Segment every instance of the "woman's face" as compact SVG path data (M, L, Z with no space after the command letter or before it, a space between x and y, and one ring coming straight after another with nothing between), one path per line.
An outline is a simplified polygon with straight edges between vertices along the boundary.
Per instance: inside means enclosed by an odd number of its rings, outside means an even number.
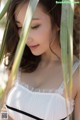
M27 46L29 47L33 55L37 55L35 56L41 55L45 53L51 49L49 47L50 41L54 40L55 35L54 37L55 30L53 31L52 29L50 16L44 12L44 11L41 5L38 5L36 9L35 13L32 20L30 32L27 40L26 41ZM19 28L20 26L19 33L20 34L22 26L23 26L24 19L26 11L28 4L27 2L26 4L22 5L22 4L18 6L15 12L15 18L17 22L16 23Z

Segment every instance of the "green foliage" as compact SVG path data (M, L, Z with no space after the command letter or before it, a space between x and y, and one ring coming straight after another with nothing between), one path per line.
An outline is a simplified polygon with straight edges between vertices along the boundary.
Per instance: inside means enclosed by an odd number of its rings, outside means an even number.
M5 27L6 22L6 18L4 16L0 21L0 27Z
M70 98L72 95L72 74L73 58L73 24L74 8L74 4L63 4L62 7L62 11L61 26L61 30L60 35L61 45L62 61L63 72L64 82L65 90L66 98L68 98L68 89L69 89L71 94ZM74 0L68 0L66 1L74 3ZM69 83L69 86L66 84ZM66 104L67 106L67 102L66 100Z
M14 81L19 67L22 56L24 50L25 44L26 39L27 39L30 28L31 21L37 5L39 1L40 0L33 0L35 1L30 0L28 8L26 14L23 26L22 31L19 42L19 44L18 44L15 56L15 58L11 73L7 84L6 83L6 88L4 92L2 92L2 88L1 91L1 93L4 93L3 95L1 94L0 98L1 97L0 107L2 107L3 103L4 100L6 95L9 90L9 89L11 86L13 82ZM5 34L4 35L1 49L0 54L0 61L2 61L4 55L5 47L5 39L7 30L5 30ZM6 10L3 9L4 12L3 12L0 16L1 19L3 17L3 13L5 13ZM8 23L6 24L6 28L8 28L9 20L8 22L7 20ZM6 9L5 6L4 8Z
M6 4L0 14L0 21L2 19L9 7L11 0L7 0Z
M71 81L70 82L70 90L72 87L72 72L73 56L73 31L72 33L73 29L73 16L74 12L73 11L74 7L71 3L70 5L65 4L67 5L62 5L62 10L61 27L61 31L60 35L61 45L62 61L63 69L64 82L66 93L66 97L67 95L67 80ZM0 87L0 93L1 97L0 106L0 111L3 104L4 99L12 84L15 79L17 72L18 71L22 56L24 50L25 44L26 39L27 39L30 28L31 21L37 5L39 1L40 0L30 0L30 1L27 12L26 13L26 14L23 27L18 46L17 45L17 50L15 56L15 58L11 73L9 77L8 83L6 84L6 88L3 92L2 87ZM2 61L4 55L5 47L5 39L8 26L9 22L10 21L6 21L8 22L6 25L6 29L4 35L1 49L0 54L0 61ZM10 1L12 0L8 0L4 8L0 14L0 19L2 19L2 18L6 12L6 11L8 8L10 4ZM67 0L70 1L71 1L71 0ZM73 1L75 0L72 0Z

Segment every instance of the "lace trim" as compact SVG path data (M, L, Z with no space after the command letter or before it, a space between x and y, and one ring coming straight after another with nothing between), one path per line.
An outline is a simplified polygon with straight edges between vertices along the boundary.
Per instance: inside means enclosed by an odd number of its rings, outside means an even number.
M17 79L16 83L23 85L23 86L32 91L40 92L47 93L58 93L62 95L64 90L64 81L62 82L59 88L55 90L54 88L52 89L43 89L35 88L29 85L22 82L21 81L21 72L19 71L17 75ZM80 61L77 59L74 64L73 67L73 75L74 73L79 65L80 65ZM68 81L67 80L67 82L68 82Z
M62 93L63 90L62 89L60 90L59 91L60 87L59 88L55 90L54 88L52 89L43 89L35 88L29 85L22 82L21 81L21 71L18 71L17 78L15 84L20 84L27 88L28 89L33 92L36 91L34 92L47 93L58 93L62 94L63 92ZM60 84L60 86L61 86L61 85Z
M21 72L19 71L17 76L17 80L15 84L21 84L22 85L33 92L35 91L36 92L49 93L58 93L62 94L63 92L63 88L62 90L59 86L59 88L55 90L54 88L52 89L43 89L35 88L29 85L22 82L21 81Z
M18 83L18 81L15 83L20 84L28 89L33 92L36 91L34 92L47 93L51 93L56 92L54 93L59 93L61 92L57 89L58 90L50 89L43 89L35 88L27 84L23 83L19 81Z
M53 90L53 89L48 90L50 89L47 90L47 89L42 90L44 89L35 89L31 86L27 85L26 84L17 82L16 85L20 85L26 89L27 87L27 91L28 90L32 92L35 92L39 94L43 94L41 93L45 94L49 94L48 93L52 94L56 93L60 95L61 96L66 100L67 99L63 96L63 93L62 95L58 89L54 91ZM70 106L73 106L74 108L74 99L72 99L68 98L67 100L70 102ZM31 87L31 88L30 89L30 87Z

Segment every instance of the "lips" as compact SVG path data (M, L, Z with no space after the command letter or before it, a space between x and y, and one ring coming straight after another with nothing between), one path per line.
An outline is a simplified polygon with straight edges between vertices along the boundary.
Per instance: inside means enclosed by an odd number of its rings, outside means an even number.
M38 43L37 45L33 45L29 46L29 48L33 49L38 47L39 45Z

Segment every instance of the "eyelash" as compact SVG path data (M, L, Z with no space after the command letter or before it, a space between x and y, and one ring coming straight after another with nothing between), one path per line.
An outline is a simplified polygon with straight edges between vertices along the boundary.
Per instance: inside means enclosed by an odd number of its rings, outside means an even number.
M22 29L22 27L17 26L18 30Z
M33 29L37 29L40 25L35 25L37 26L30 27Z
M32 29L36 29L41 25L37 25L32 27L30 28ZM21 30L23 28L18 26L17 25L18 30Z

